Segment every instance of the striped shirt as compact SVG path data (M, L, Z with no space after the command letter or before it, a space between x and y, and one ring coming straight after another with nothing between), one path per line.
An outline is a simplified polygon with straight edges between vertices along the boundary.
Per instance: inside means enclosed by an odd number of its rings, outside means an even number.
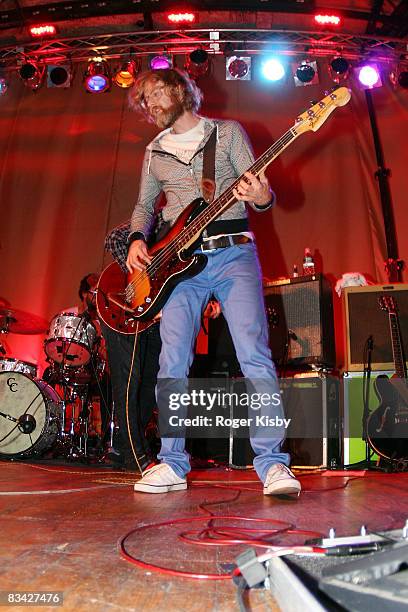
M139 195L131 218L131 232L140 232L147 238L151 231L155 214L155 204L163 190L166 197L166 204L162 211L164 221L173 224L182 211L196 198L202 197L201 186L203 163L203 149L213 130L217 128L217 140L215 162L215 179L216 185L215 198L219 197L238 177L251 167L254 161L253 152L245 131L238 122L229 120L215 120L204 118L204 138L189 162L183 162L174 155L165 151L159 141L170 129L164 130L147 146L142 169ZM245 202L238 200L219 216L217 221L244 220L248 218ZM269 207L257 207L254 203L249 204L256 210L265 210Z

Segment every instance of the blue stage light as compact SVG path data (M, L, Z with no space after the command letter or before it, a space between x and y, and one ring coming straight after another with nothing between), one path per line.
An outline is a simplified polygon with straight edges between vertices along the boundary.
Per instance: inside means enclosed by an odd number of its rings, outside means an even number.
M109 69L107 62L102 57L97 57L89 59L87 69L84 79L86 90L91 93L102 93L108 91L111 85L111 81Z
M281 61L275 58L269 58L262 61L262 74L265 79L271 81L277 81L282 79L285 75L285 69Z

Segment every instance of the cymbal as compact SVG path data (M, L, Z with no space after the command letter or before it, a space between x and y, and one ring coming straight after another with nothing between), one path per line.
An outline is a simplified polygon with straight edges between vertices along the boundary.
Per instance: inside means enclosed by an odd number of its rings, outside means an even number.
M0 307L0 331L21 334L40 334L45 332L48 327L48 322L40 316L12 308L6 307Z

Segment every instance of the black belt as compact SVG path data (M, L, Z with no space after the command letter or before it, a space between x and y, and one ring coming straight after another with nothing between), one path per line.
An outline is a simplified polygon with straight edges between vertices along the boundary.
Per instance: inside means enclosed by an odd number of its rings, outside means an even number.
M222 236L218 238L213 238L205 239L200 249L204 252L209 251L225 248L235 245L239 244L243 244L253 242L252 238L245 235L240 234L238 235L228 235Z

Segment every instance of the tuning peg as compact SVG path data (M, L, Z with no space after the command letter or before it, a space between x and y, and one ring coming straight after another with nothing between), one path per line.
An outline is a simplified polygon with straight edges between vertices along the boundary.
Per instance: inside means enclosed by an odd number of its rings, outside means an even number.
M311 100L310 103L312 106L317 104L319 102L316 100Z

